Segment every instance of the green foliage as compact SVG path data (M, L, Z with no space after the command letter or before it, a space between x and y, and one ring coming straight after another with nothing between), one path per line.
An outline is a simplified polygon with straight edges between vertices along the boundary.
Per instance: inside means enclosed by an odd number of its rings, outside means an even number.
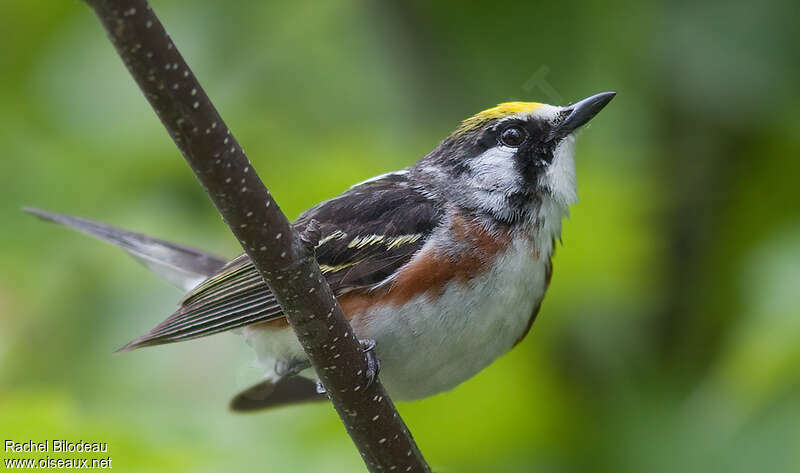
M498 2L181 2L155 1L155 8L285 212L291 216L367 177L411 164L468 115L508 99L570 102L601 90L618 90L618 96L578 140L579 197L556 255L553 283L531 335L514 351L453 392L398 406L436 472L795 471L800 462L800 325L798 191L800 136L797 49L791 1L658 3L652 1ZM123 67L88 8L79 3L11 0L0 6L0 26L7 44L0 52L0 136L4 151L0 176L0 437L21 441L59 438L108 441L115 468L124 471L360 471L360 460L329 405L295 408L252 416L235 416L224 409L230 396L259 377L250 352L234 334L114 356L110 353L172 312L180 296L116 250L20 213L23 204L84 216L233 256L239 249Z

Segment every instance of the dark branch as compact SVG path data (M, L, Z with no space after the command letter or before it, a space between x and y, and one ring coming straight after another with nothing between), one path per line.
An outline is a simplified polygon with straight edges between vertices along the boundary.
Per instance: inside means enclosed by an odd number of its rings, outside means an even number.
M365 389L363 375L367 371L367 362L358 342L318 266L312 250L320 233L313 223L299 236L265 187L237 142L145 0L87 0L98 16L124 63L219 211L276 297L326 389L337 412L371 472L405 471L426 472L430 470L393 404L378 381Z

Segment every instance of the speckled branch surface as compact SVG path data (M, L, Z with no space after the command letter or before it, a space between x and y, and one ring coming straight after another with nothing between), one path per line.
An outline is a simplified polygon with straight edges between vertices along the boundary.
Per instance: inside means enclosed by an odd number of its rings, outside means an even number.
M325 387L333 405L371 472L426 472L430 471L408 430L379 381L365 389L364 384L367 363L360 345L321 273L313 253L319 232L310 227L301 235L295 231L270 194L147 2L143 0L87 0L99 18L121 58L217 208L275 295Z

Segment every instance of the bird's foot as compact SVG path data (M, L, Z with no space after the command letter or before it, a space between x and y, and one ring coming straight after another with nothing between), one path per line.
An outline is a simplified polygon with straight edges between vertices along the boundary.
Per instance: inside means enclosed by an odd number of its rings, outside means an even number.
M366 389L372 386L377 378L380 371L380 362L374 350L376 343L373 339L363 339L359 341L366 358L367 364L367 370L363 374L365 381L364 389ZM321 381L318 380L316 388L318 394L326 394L326 390Z
M381 367L380 361L375 351L376 343L374 339L363 339L359 341L366 358L367 364L367 370L365 374L366 382L364 388L366 389L372 386L377 378Z

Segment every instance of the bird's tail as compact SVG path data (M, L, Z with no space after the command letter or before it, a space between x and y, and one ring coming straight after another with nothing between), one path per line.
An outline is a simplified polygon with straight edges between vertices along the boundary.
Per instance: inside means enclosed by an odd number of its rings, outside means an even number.
M327 400L326 396L317 392L316 383L300 376L289 376L276 381L270 380L265 380L243 391L234 397L230 403L230 408L234 411L243 413L286 405Z
M44 220L65 225L86 234L113 244L121 248L146 267L167 281L187 291L192 288L225 265L225 260L217 256L189 247L82 218L55 213L33 208L24 208L23 210Z

